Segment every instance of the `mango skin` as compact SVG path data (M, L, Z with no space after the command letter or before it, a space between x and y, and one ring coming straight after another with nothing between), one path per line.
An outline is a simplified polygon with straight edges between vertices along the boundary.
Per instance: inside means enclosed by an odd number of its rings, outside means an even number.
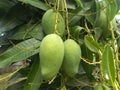
M50 9L46 11L42 18L42 22L43 30L45 33L45 34L49 34L56 33L55 31L56 17L57 12L52 9ZM65 22L63 18L59 12L58 13L58 17L57 30L57 34L61 36L63 36L65 32Z
M59 71L60 67L61 67L64 55L64 44L61 38L61 37L56 34L50 34L45 37L43 39L40 46L40 60L41 72L43 79L43 80L47 81L52 79L56 76Z
M73 77L78 73L79 65L80 61L81 51L80 47L75 41L71 39L67 39L64 43L64 58L62 66L63 70L68 76Z

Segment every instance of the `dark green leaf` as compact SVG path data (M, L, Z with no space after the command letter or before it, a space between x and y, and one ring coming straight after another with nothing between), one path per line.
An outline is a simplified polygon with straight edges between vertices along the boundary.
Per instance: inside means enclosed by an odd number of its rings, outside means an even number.
M4 10L7 11L15 4L13 3L8 0L0 0L0 10Z
M30 16L32 12L33 11L31 11L23 6L19 4L17 4L15 5L9 9L8 13L0 20L0 34L6 31L12 30L13 29L17 26L25 22L26 20L27 22L28 14Z
M29 72L28 78L25 85L23 90L38 90L42 81L41 71L40 66L39 59L40 58L36 57L32 65L30 73Z
M8 38L10 39L19 40L23 40L29 38L35 38L41 40L43 37L44 36L41 24L33 24L29 23L27 24L26 24L22 26L19 26L21 27L14 29L17 31L10 37Z
M74 37L75 39L79 39L80 31L84 29L83 27L78 26L74 26L71 30L70 32L73 38Z
M9 37L9 39L18 40L22 40L30 38L30 35L28 34L29 32L29 28L30 30L32 26L31 26L27 24L23 25L15 29L15 31L13 35Z
M82 15L84 12L81 7L79 7L77 8L71 12L69 14L69 23L72 27L73 26L77 23L79 22L82 17Z
M16 45L9 49L5 52L0 55L0 68L6 67L7 66L14 62L20 61L26 59L31 56L39 52L39 50L40 42L37 40L33 38L28 40L27 40L20 43Z
M101 72L104 78L112 85L113 85L113 84L115 81L116 74L115 76L116 72L115 67L114 54L112 48L108 45L106 45L104 51L102 55L102 61L100 65L101 67Z
M10 30L14 28L21 23L22 22L20 22L15 18L9 18L8 20L8 16L4 17L0 22L0 34L1 34L6 31Z
M0 46L3 45L7 45L11 43L7 40L7 38L4 33L2 34L5 36L1 36L0 39Z
M35 26L34 27L28 34L33 38L37 38L36 39L42 40L42 39L44 36L43 30L41 24L39 24Z
M93 52L91 52L84 44L81 46L82 54L83 59L84 58L89 62L93 62ZM91 65L83 61L81 61L82 66L86 73L86 74L90 81L93 79L92 73L93 71L93 65ZM89 68L89 69L88 70L88 68Z
M42 1L36 0L18 0L24 3L29 4L37 8L44 10L48 10L50 8L46 5L48 4L43 3Z

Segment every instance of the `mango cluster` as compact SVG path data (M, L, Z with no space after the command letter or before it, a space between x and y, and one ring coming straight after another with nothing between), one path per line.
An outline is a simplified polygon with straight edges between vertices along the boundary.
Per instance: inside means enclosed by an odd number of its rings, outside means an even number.
M80 46L72 39L68 39L64 41L63 40L61 37L64 33L65 31L65 24L64 20L62 16L59 12L55 11L54 11L51 9L47 11L46 12L43 16L42 20L42 24L44 31L46 35L43 39L40 46L40 51L39 55L40 57L40 62L41 72L43 79L44 80L48 81L54 78L58 74L60 69L62 69L66 74L67 75L71 77L74 77L78 72L79 65L80 61L81 51ZM57 17L58 21L56 30L58 33L53 32L55 31L56 17ZM57 13L58 17L56 16Z

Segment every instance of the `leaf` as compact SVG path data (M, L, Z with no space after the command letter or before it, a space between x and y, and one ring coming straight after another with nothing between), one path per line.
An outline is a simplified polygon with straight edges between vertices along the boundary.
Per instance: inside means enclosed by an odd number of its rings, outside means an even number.
M114 56L112 48L108 45L106 45L104 51L102 55L102 61L100 65L101 69L101 72L104 78L105 78L112 86L115 81L115 75L116 77L115 73L116 75L115 64L114 58L113 54Z
M7 40L7 36L3 33L2 35L4 35L0 37L0 46L5 45L7 45L11 43Z
M88 49L94 52L99 53L100 47L100 45L93 39L94 38L89 35L86 35L84 38L85 45L89 48Z
M119 48L120 46L120 38L118 38L118 44L117 42Z
M70 9L75 9L76 7L74 3L73 4L73 0L72 1L68 0L70 1L67 0L66 3L67 1L66 5L67 3L67 8ZM51 1L52 0L50 0L50 1ZM63 2L64 2L65 1L63 1ZM62 0L61 0L61 1L62 1Z
M76 25L76 23L78 23L82 17L83 12L84 12L81 7L79 7L77 8L73 10L71 10L73 11L69 13L69 24L72 26Z
M77 4L78 5L83 8L84 8L83 3L79 0L75 0L75 1Z
M25 22L26 20L27 22L28 14L30 16L32 12L33 11L31 11L28 9L19 4L15 4L14 6L10 8L8 12L0 21L0 34L4 33L6 31L12 30L13 29L17 26Z
M4 10L6 13L14 4L15 3L8 1L10 0L0 0L0 10Z
M9 49L5 52L0 55L0 68L3 68L9 65L14 62L20 61L26 59L31 56L34 55L39 52L39 50L40 42L37 40L33 38L31 39L29 39L18 44Z
M35 59L32 65L30 73L29 72L28 78L25 85L23 90L38 90L42 81L41 70L38 56L37 56L33 59Z
M32 26L27 24L26 24L24 25L23 25L19 27L18 27L14 30L14 34L13 35L9 37L9 39L16 40L22 40L30 38L30 35L28 34L29 32L29 28L30 30Z
M85 74L81 74L83 75L78 75L78 77L73 78L69 78L66 83L67 86L78 87L83 87L89 84L89 82ZM74 90L76 90L75 88Z
M49 8L46 4L41 1L37 0L17 0L27 4L29 4L37 8L44 10L48 10Z
M43 29L41 24L36 24L38 25L35 25L33 29L28 33L32 38L36 38L37 39L42 40L42 39L44 36Z
M79 39L80 31L84 29L84 28L79 26L76 26L72 27L72 28L70 32L73 38L74 37L75 39Z
M106 10L107 12L106 13L108 17L109 22L110 21L114 18L118 11L118 7L117 2L116 0L106 0L107 6Z
M0 0L0 20L8 11L14 4L15 3L13 3L8 0Z
M94 66L87 63L83 61L81 61L82 66L85 71L87 76L90 81L92 81L93 77L93 74L92 76ZM82 46L81 44L82 56L83 58L87 59L88 62L93 62L93 54L95 53L91 52L84 44Z
M40 23L38 24L33 24L30 23L23 25L15 29L16 31L13 35L9 37L9 39L18 40L22 40L30 38L35 38L41 40L42 39L44 35L41 24Z
M7 50L9 47L9 45L2 45L4 46L0 46L0 54Z
M8 18L8 16L4 17L0 22L0 34L1 34L6 31L10 30L14 28L18 25L22 23L20 22L15 18Z
M100 36L101 38L102 33L102 29L100 28L94 28L95 38L97 40L99 40Z

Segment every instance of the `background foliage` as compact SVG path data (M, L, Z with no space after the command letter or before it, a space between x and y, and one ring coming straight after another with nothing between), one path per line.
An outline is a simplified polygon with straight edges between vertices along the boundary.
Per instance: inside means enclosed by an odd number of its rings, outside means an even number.
M115 15L120 15L118 11L120 8L120 0L0 0L0 66L0 70L5 69L10 65L16 62L25 62L20 64L15 71L9 72L6 73L2 72L0 76L0 90L17 90L15 89L22 90L93 90L95 85L104 85L108 87L112 90L120 90L120 65L119 56L120 48L119 50L120 44L120 21L115 18ZM79 71L75 78L71 78L67 77L67 79L62 77L62 72L60 72L54 81L52 81L50 85L48 82L42 82L41 74L40 70L39 61L39 55L38 57L40 43L42 39L43 39L45 35L42 28L41 21L43 15L47 10L52 8L56 8L58 1L59 3L59 11L63 16L66 23L66 33L63 39L69 36L77 42L81 46L82 52L81 61ZM69 29L70 33L67 32ZM107 90L109 89L104 89Z

